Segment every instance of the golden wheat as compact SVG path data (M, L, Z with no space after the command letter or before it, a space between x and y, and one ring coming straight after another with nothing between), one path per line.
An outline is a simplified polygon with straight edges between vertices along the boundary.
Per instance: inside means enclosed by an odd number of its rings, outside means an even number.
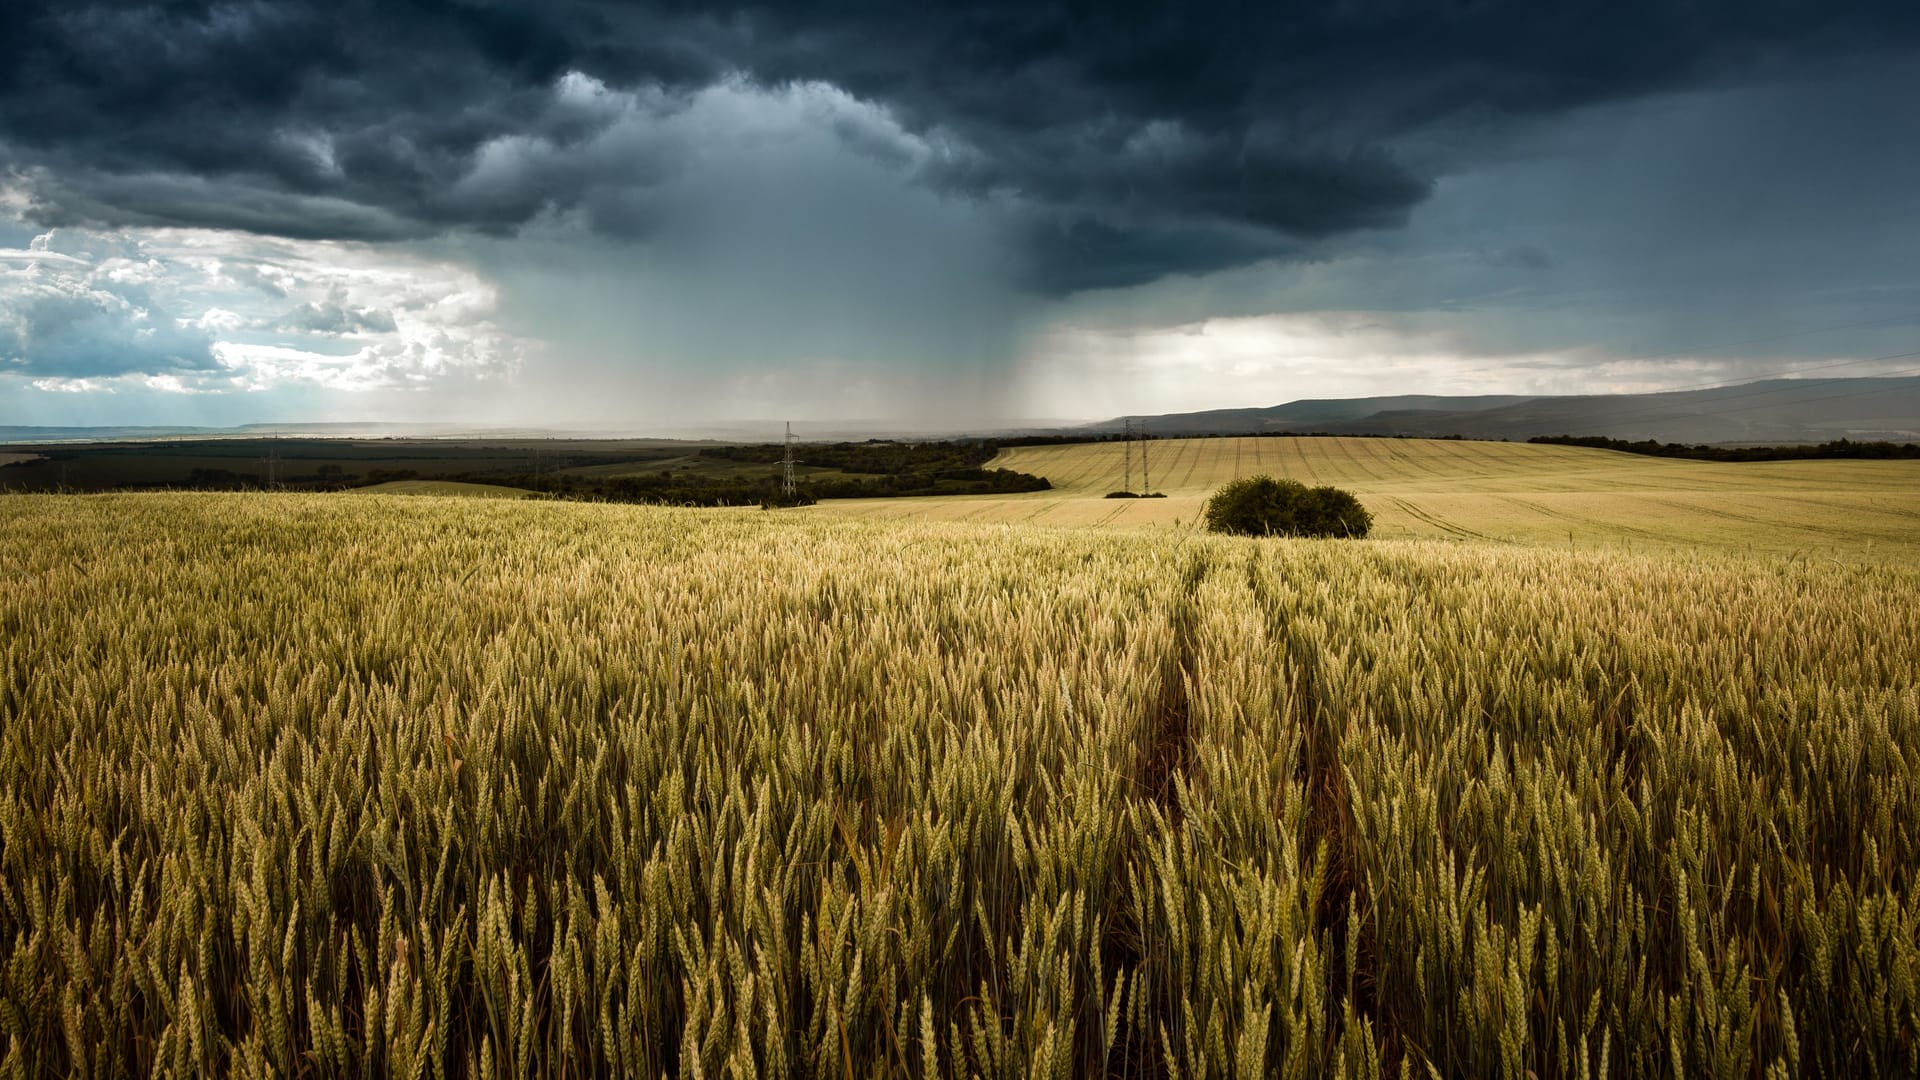
M1845 1075L1920 1072L1920 675L1920 571L1903 567L1546 551L1431 543L1341 544L851 521L796 515L447 499L157 495L0 499L0 1070L8 1074L561 1075Z

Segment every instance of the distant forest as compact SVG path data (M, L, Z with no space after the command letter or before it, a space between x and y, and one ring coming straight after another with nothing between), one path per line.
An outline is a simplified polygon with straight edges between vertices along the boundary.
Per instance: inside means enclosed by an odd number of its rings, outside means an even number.
M30 447L0 472L0 490L77 491L180 489L336 491L403 480L452 481L517 487L557 498L702 506L809 503L819 499L1026 492L1049 489L1046 478L987 466L1000 445L979 441L794 444L799 464L796 498L782 492L782 444L727 446L670 442L629 444L618 441L345 440L256 438L171 440Z
M780 443L701 448L698 456L711 461L775 467L765 475L731 476L682 471L599 477L564 474L489 476L487 482L525 488L565 498L698 506L745 505L805 505L822 499L1018 493L1051 489L1046 478L1012 470L983 468L998 452L998 446L988 442L901 442L875 440L860 443L796 444L795 454L808 468L836 470L844 476L803 476L797 480L797 497L784 494L778 469L786 450Z
M1586 447L1651 456L1725 462L1743 462L1840 459L1920 459L1920 446L1912 443L1858 442L1842 439L1816 445L1731 447L1700 444L1662 443L1656 440L1629 441L1600 436L1561 436L1533 436L1531 443Z

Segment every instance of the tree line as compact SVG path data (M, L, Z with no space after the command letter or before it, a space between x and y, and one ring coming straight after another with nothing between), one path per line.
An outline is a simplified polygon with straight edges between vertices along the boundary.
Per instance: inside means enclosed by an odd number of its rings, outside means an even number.
M1704 444L1664 443L1651 439L1631 441L1607 437L1558 435L1532 437L1530 443L1596 448L1650 456L1728 462L1840 459L1920 459L1920 445L1885 441L1853 441L1844 438L1816 445L1720 446Z

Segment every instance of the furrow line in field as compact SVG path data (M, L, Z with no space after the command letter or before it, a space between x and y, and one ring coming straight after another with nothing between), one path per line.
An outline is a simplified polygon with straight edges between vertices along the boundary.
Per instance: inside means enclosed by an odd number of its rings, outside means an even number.
M1834 535L1832 524L1827 522L1813 523L1796 522L1779 518L1740 513L1720 507L1716 507L1693 501L1683 503L1685 509L1691 512L1732 521L1778 529L1790 529L1830 537ZM1656 496L1644 495L1639 497L1644 501L1651 502L1670 512L1675 506Z
M1346 480L1362 479L1373 481L1379 481L1383 479L1376 471L1361 461L1353 446L1354 440L1340 438L1334 440L1337 448L1352 468L1354 475Z
M1209 456L1201 452L1200 444L1196 441L1188 441L1184 449L1190 452L1182 456L1186 467L1181 480L1181 488L1193 487L1195 474L1203 458Z
M1141 788L1176 826L1183 817L1178 788L1192 768L1190 681L1195 664L1194 626L1197 588L1209 569L1204 557L1195 556L1181 570L1181 589L1170 617L1173 633L1172 648L1162 662L1159 693L1150 707L1141 764Z
M1507 496L1505 500L1511 504L1525 508L1553 520L1585 528L1597 528L1615 531L1654 541L1664 541L1672 539L1669 535L1636 526L1610 520L1579 515L1565 510L1560 510L1517 496Z
M1409 501L1397 497L1388 499L1415 519L1452 536L1463 539L1495 540L1496 538L1450 522L1430 512L1421 509Z
M1893 506L1886 506L1876 502L1870 502L1864 506L1837 507L1831 501L1811 497L1803 495L1777 495L1771 496L1775 501L1802 505L1814 508L1826 513L1842 513L1857 514L1863 512L1882 516L1912 520L1920 520L1920 510L1908 510Z
M1354 957L1352 975L1343 963L1327 964L1324 975L1327 1000L1347 999L1362 1019L1381 1028L1390 1047L1400 1040L1390 1017L1380 1015L1376 994L1377 946L1364 913L1373 909L1351 786L1340 756L1349 725L1357 720L1331 695L1318 642L1293 627L1271 580L1250 562L1246 579L1256 607L1267 621L1273 640L1283 644L1288 701L1301 736L1294 762L1294 780L1305 794L1307 835L1324 882L1314 910L1314 924L1327 930L1330 957Z

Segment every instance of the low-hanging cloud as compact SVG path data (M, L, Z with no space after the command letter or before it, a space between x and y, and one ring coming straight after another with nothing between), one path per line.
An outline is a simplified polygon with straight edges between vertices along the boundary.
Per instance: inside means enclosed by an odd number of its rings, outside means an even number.
M910 11L867 4L742 4L721 11L583 0L544 3L196 2L158 6L103 0L16 0L0 43L0 164L27 193L29 216L43 224L198 226L308 239L419 240L453 231L505 236L556 218L576 219L598 235L644 241L659 228L660 193L698 148L674 137L674 120L700 92L733 79L770 87L819 82L867 105L884 123L835 121L848 146L949 197L987 202L1017 223L1029 287L1048 294L1129 285L1294 254L1322 239L1398 225L1432 193L1434 181L1506 124L1605 101L1853 53L1909 46L1920 33L1920 10L1909 4L1742 3L1541 5L1536 3L1102 6L988 1Z

